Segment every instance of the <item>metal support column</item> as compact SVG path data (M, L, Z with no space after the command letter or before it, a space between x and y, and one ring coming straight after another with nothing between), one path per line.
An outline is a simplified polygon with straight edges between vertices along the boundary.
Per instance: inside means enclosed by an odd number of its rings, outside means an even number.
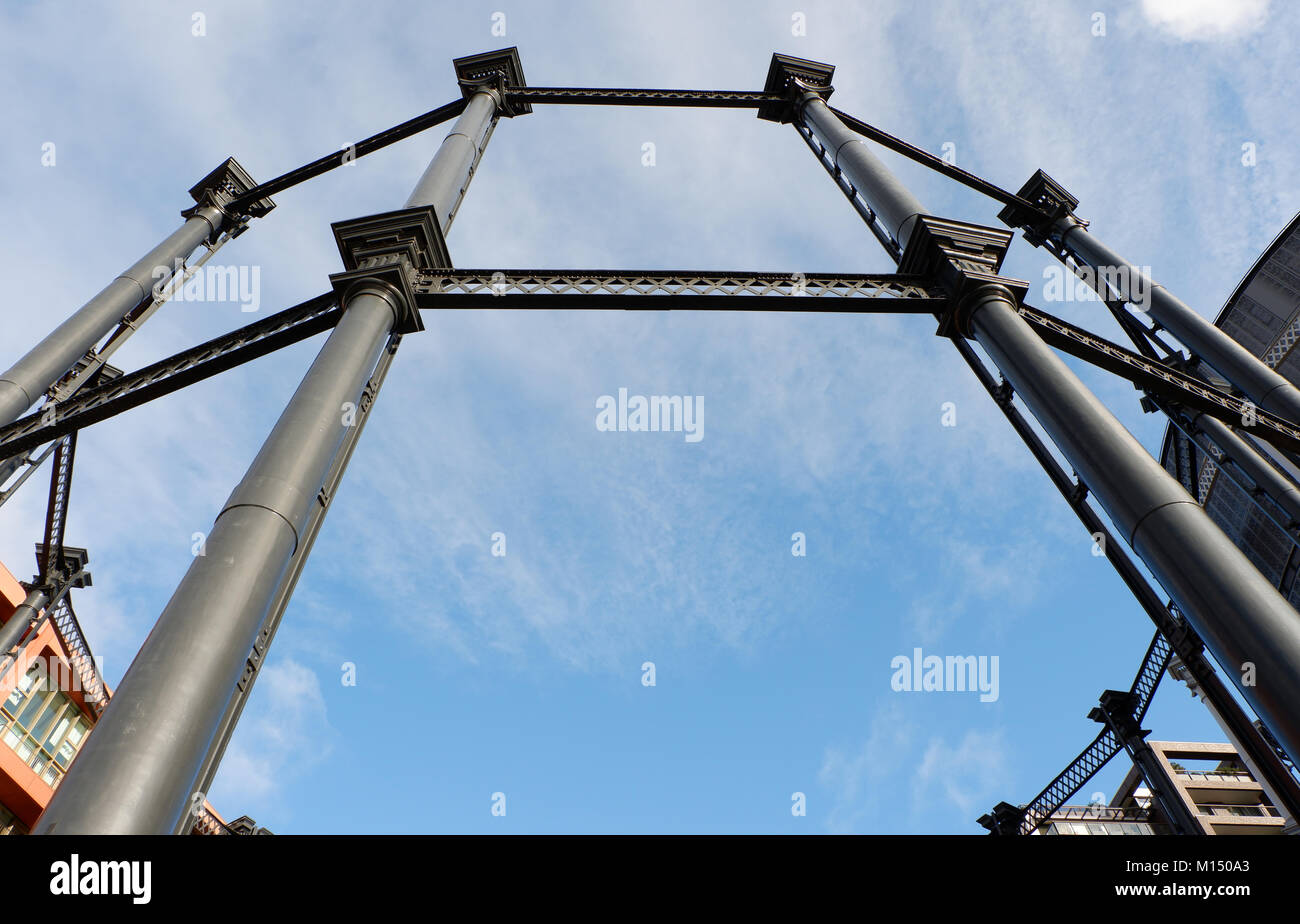
M215 241L220 231L243 218L229 216L223 207L235 194L249 190L256 184L231 157L189 191L198 204L182 213L187 219L184 224L102 290L0 376L0 426L15 421L128 314L153 296L154 287L170 279L175 269L202 243ZM249 214L263 215L274 206L268 198L249 207Z
M1292 757L1300 756L1300 638L1300 620L1288 603L1210 519L1207 514L1054 353L1019 314L1018 306L1028 284L998 276L1011 233L928 216L910 193L822 101L831 94L829 66L800 61L794 66L776 55L768 79L769 87L782 81L791 102L788 120L802 120L835 155L836 166L850 176L858 192L893 231L904 250L899 272L929 274L950 288L953 309L941 319L940 334L960 333L979 342L1173 600L1253 708ZM1271 387L1266 394L1276 399L1282 390Z
M272 596L292 556L319 487L345 431L341 407L356 400L401 309L397 296L378 285L354 291L343 315L244 478L218 516L204 546L173 595L37 825L37 833L171 833L188 808L193 783Z
M1231 337L1161 286L1157 285L1137 267L1130 263L1085 229L1077 218L1066 216L1055 223L1053 229L1062 246L1094 269L1108 272L1118 269L1127 271L1134 280L1140 275L1148 298L1147 313L1187 347L1264 409L1295 422L1300 422L1300 390Z
M1008 379L1134 549L1152 571L1256 713L1261 716L1290 755L1300 754L1300 718L1293 705L1300 700L1300 618L1273 586L1213 522L1205 512L1034 333L1017 312L1015 295L997 285L981 289L968 318L975 337Z
M511 116L532 111L528 105L512 107L505 102L505 87L523 87L525 82L517 51L513 48L457 59L454 63L462 91L469 102L440 146L406 202L405 208L434 206L442 233L447 234L475 172L499 115Z
M1203 835L1207 832L1180 796L1176 785L1146 741L1149 731L1141 729L1134 715L1134 696L1128 691L1106 690L1100 698L1100 705L1088 713L1090 718L1108 727L1139 769L1161 811L1179 835Z
M1138 267L1123 258L1092 233L1073 211L1079 201L1040 169L1021 189L1019 196L1039 203L1056 217L1050 221L1010 205L998 216L1010 226L1024 228L1026 239L1037 246L1050 241L1059 258L1067 254L1094 271L1092 285L1104 299L1112 298L1104 281L1117 273L1126 275L1131 297L1140 284L1147 300L1140 309L1259 406L1290 421L1300 423L1300 390L1226 333L1154 281Z
M419 206L333 225L347 271L332 277L344 312L259 453L216 520L200 556L196 557L34 829L35 833L172 833L186 830L190 809L204 798L195 785L212 768L212 752L225 744L224 722L255 645L295 565L295 556L310 539L315 507L329 504L320 491L337 475L336 460L345 449L363 393L391 335L420 329L410 278L412 270L449 265L439 224L449 223L469 178L461 175L463 157L436 157L409 200ZM477 117L490 123L496 111L476 106ZM459 136L445 143L438 154L460 146ZM503 84L505 63L497 67L497 83ZM512 48L505 56L518 63Z
M845 126L816 92L807 92L801 99L800 117L832 156L835 168L847 177L858 192L862 194L898 244L900 251L906 248L917 217L928 213L924 207L871 150L863 138Z

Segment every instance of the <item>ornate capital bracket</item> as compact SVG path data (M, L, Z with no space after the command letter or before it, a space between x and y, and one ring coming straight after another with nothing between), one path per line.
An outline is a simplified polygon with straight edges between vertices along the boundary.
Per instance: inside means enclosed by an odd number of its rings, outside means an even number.
M493 90L499 112L508 117L531 113L533 108L526 102L511 101L507 95L506 88L521 88L527 86L516 46L505 49L454 59L453 64L463 96L468 99L475 93L484 89Z
M1080 201L1039 168L1018 192L1019 196L1039 206L1041 212L1033 212L1020 205L1012 204L1005 206L998 214L999 220L1010 227L1023 229L1026 240L1036 247L1042 245L1051 234L1053 224L1061 218L1068 216L1074 217L1074 210Z
M1018 304L1028 292L1028 282L999 275L1000 268L1013 234L1007 231L928 215L918 215L898 268L899 273L923 275L943 285L949 292L949 307L940 318L939 335L949 337L955 332L968 339L971 335L968 322L969 311L978 293L991 285L1005 289Z
M372 279L389 284L401 295L401 315L396 330L404 334L424 330L416 303L411 277L416 271L451 268L449 253L433 208L427 206L400 210L334 223L331 226L346 272L330 275L330 281L341 299L357 281Z
M231 237L240 235L245 228L240 226L245 217L263 217L276 206L270 197L261 198L247 205L237 215L227 211L227 206L235 199L253 189L258 185L241 165L231 156L189 190L189 194L195 201L196 205L182 211L182 217L190 218L205 206L220 209L235 226Z
M1089 718L1110 728L1120 739L1120 743L1125 745L1145 739L1151 732L1140 728L1135 715L1136 698L1131 691L1105 690L1100 698L1100 705L1089 712Z
M84 548L65 546L62 547L62 556L55 563L53 571L46 576L46 585L51 597L58 595L64 589L64 585L75 588L83 588L92 586L91 574L86 569L89 559L88 551ZM36 543L36 556L38 569L45 569L47 550L44 543ZM40 579L39 572L32 585L23 584L30 590L37 586Z
M1005 802L996 804L992 812L979 818L978 823L985 827L992 834L1005 836L1020 835L1020 829L1024 822L1026 812L1024 808L1017 807Z
M785 97L782 103L766 103L759 107L757 114L760 119L781 123L789 123L795 120L802 97L807 93L814 93L824 100L828 99L833 91L831 83L835 66L781 54L773 54L763 92L768 95Z

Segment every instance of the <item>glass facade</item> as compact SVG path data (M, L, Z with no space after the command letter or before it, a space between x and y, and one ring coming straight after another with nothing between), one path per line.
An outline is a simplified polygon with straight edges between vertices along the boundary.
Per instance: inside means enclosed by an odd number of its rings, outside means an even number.
M56 787L90 729L90 722L71 698L48 683L41 666L33 666L22 678L0 706L0 740L11 749L51 787Z
M1039 835L1074 836L1148 836L1169 833L1168 825L1152 820L1149 808L1136 806L1122 808L1094 805L1083 806L1066 805L1060 807L1051 817L1043 822L1033 833Z

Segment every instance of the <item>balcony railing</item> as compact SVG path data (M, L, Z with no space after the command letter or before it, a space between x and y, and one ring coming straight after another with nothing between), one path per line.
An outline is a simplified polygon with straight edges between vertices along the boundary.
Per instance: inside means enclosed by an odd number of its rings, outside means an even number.
M1281 814L1276 807L1270 805L1210 804L1197 805L1199 814L1214 816L1255 817L1263 818L1282 818Z

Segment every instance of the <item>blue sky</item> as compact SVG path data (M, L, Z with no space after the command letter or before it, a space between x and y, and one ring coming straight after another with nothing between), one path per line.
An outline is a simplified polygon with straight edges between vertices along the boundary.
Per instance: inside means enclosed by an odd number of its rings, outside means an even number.
M982 832L974 820L998 801L1026 802L1096 734L1086 715L1103 689L1129 686L1153 628L930 318L769 314L457 311L425 316L426 332L406 338L210 795L218 810L289 832ZM1099 236L1211 318L1255 257L1297 210L1300 139L1281 78L1295 61L1296 12L1284 4L1172 4L786 3L486 4L126 4L69 14L51 5L9 5L0 16L0 82L10 129L0 141L1 270L13 293L0 309L4 366L176 226L190 186L230 154L262 181L458 96L451 58L516 44L531 85L760 88L774 50L836 64L836 105L936 153L953 143L958 164L1015 190L1039 166L1070 188ZM499 126L448 239L457 266L886 272L890 262L792 129L757 120L752 112L544 106ZM322 342L321 336L89 429L80 438L67 541L89 547L96 584L76 597L77 612L115 684L190 562L192 533L207 530ZM260 270L262 315L324 291L339 264L329 222L401 207L446 128L415 137L276 197L279 207L214 259ZM254 319L232 301L170 304L113 359L129 370ZM596 431L595 400L618 391L704 396L705 437ZM930 654L999 656L1001 696L892 692L890 660L919 646ZM996 225L996 204L886 154L886 160L933 213ZM0 511L0 559L25 578L44 513L44 488L30 486ZM1221 740L1221 732L1181 686L1166 680L1146 723L1156 739ZM1005 271L1031 281L1030 301L1119 339L1096 305L1042 302L1044 256L1017 240ZM1161 422L1140 412L1131 386L1081 368L1080 374L1149 448L1158 449ZM1076 799L1113 790L1126 768L1118 760ZM807 557L790 556L792 532L807 534ZM943 402L956 404L957 427L940 426ZM793 792L806 793L807 817L790 814ZM496 531L507 534L506 557L489 554ZM641 685L643 662L656 663L656 686ZM192 35L194 6L205 14L206 35ZM494 792L506 794L506 816L491 815ZM356 664L356 686L341 684L343 663ZM42 167L42 144L53 141L58 161Z

